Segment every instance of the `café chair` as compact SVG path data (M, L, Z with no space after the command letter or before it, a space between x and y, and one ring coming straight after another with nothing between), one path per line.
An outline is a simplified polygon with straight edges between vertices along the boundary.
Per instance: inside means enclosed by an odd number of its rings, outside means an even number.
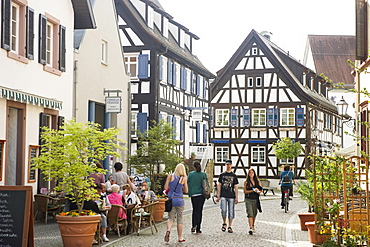
M35 220L38 213L43 213L45 218L45 224L47 224L48 213L53 213L53 217L55 218L55 215L60 212L60 201L58 198L54 198L49 196L40 194L35 194L34 197L37 210L36 211L35 216Z
M111 208L108 212L107 218L108 224L109 225L111 229L117 229L118 237L120 237L120 234L121 230L124 230L124 234L127 235L127 228L128 222L127 224L127 219L123 219L119 218L119 214L121 207L125 212L126 210L123 206L119 205L112 204L111 206L113 206Z
M132 230L137 232L137 236L138 235L140 234L140 228L142 223L147 223L150 225L152 234L153 234L153 225L157 233L158 231L155 222L154 217L154 213L155 207L158 202L153 202L155 203L150 203L143 206L138 205L134 208L132 209L131 214L131 222L133 226Z

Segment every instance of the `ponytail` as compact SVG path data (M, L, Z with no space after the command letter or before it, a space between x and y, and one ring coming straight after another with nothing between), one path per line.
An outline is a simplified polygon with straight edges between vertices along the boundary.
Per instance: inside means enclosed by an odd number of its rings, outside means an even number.
M193 165L197 172L201 172L201 167L200 162L196 161L195 161Z

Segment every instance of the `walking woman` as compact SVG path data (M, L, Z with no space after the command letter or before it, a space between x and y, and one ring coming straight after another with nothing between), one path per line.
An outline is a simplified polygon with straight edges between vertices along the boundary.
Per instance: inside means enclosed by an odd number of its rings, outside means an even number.
M197 161L193 163L195 170L195 171L190 172L188 176L188 181L189 191L188 195L191 197L192 209L193 207L192 216L192 225L191 232L194 233L198 234L202 233L201 229L202 217L203 206L205 201L205 198L202 193L203 191L203 179L205 178L208 184L208 177L206 173L202 172L201 171L201 164Z
M168 213L167 230L164 238L165 242L169 242L170 232L173 226L175 220L177 217L177 224L178 242L184 242L185 240L182 235L183 229L183 219L182 215L184 210L185 203L183 197L183 193L188 193L188 188L186 172L185 166L182 164L178 164L175 169L174 173L167 176L167 178L164 187L165 190L170 189L168 197L172 199L172 210Z
M258 211L262 212L259 199L259 195L262 191L262 187L260 181L257 176L254 169L249 169L248 174L245 181L244 182L244 188L246 210L250 229L248 234L252 235L255 231L255 222L257 214L257 209L259 210Z

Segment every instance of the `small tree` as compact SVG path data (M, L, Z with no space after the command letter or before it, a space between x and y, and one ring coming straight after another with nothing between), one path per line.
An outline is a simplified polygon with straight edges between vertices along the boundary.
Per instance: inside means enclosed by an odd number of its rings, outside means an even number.
M141 173L150 178L151 184L155 186L154 175L159 173L160 164L165 164L164 172L168 172L174 169L176 165L183 161L183 155L177 148L179 144L179 141L174 139L174 128L170 124L163 121L159 122L153 121L153 125L144 133L138 132L138 149L136 150L136 154L129 156L129 163Z
M294 158L298 156L302 151L302 147L300 143L299 142L295 142L289 137L286 137L282 138L275 143L273 145L273 149L277 158L280 159L285 159Z
M108 155L119 156L117 141L116 137L119 133L118 129L112 128L100 130L100 125L95 123L79 123L72 120L63 124L62 130L49 129L46 127L42 127L41 139L44 144L41 147L41 155L33 159L35 165L34 169L41 169L46 181L57 181L56 190L63 190L72 202L75 202L80 213L81 213L85 201L96 197L96 191L93 187L94 185L93 178L87 177L93 172L105 173L104 169L96 168L95 162L106 158Z

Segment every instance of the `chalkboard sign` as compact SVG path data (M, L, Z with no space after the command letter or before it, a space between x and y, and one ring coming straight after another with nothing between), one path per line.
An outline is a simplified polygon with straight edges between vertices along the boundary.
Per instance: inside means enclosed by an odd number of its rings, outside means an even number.
M28 178L28 182L36 182L36 170L32 169L33 165L34 162L32 160L33 158L38 157L39 147L38 145L30 145L29 148L29 153L28 168L29 174Z
M33 225L32 186L0 186L0 247L30 247L34 246L33 237Z

